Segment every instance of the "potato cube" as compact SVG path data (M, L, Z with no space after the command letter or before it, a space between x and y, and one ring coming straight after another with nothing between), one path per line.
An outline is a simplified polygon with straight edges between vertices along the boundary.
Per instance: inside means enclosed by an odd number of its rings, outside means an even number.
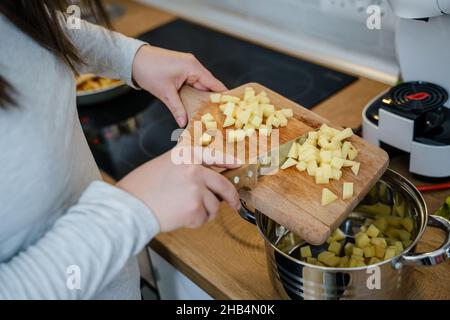
M353 132L351 128L347 128L337 133L339 134L334 135L333 140L336 141L341 141L351 137L353 134Z
M355 237L356 246L360 248L364 248L370 245L370 239L367 235L366 233L358 233Z
M224 121L223 125L223 129L224 128L231 126L235 124L235 119L233 117L229 116L228 115Z
M306 260L307 263L312 264L316 264L317 262L317 258L309 257L307 257Z
M205 126L207 130L216 130L217 128L217 122L213 121L207 121L209 122L205 122Z
M255 97L255 93L254 89L250 87L246 87L244 90L244 100L247 101L253 99Z
M371 224L367 230L367 235L372 238L374 238L378 236L380 232L378 228L375 225Z
M238 113L237 114L237 119L239 119L244 125L248 123L249 120L251 115L251 110L249 109L247 109Z
M328 248L328 251L331 252L336 253L334 254L339 255L341 250L341 244L339 242L335 241L331 242Z
M347 256L345 256L340 258L340 261L338 265L339 268L346 268L349 266L349 262L350 258Z
M413 241L411 240L413 239L410 239L406 240L402 240L403 246L404 248L408 248Z
M280 127L284 127L287 126L288 121L287 119L281 111L277 111L276 116L276 117L279 121L279 123Z
M414 227L414 223L412 218L410 217L406 217L401 220L401 222L402 226L409 232L411 233Z
M345 239L346 237L346 236L342 230L338 228L334 230L332 234L332 239L336 241L341 241Z
M400 230L396 228L390 227L385 231L384 230L385 235L386 235L391 238L394 238L399 239L399 233L398 233Z
M259 127L259 134L260 136L264 136L267 137L271 135L272 128L270 128L272 127L267 125L261 124Z
M339 198L332 192L329 189L325 188L322 190L322 194L321 205L324 206L325 206L333 202Z
M335 158L343 159L342 157L342 153L341 149L334 149L336 150L331 150L332 152L332 157Z
M354 244L349 242L347 243L346 243L344 247L344 251L346 255L352 255L354 246Z
M392 243L392 246L396 247L396 255L397 255L401 254L404 250L403 243L399 241L396 241Z
M366 258L370 258L375 256L375 248L376 247L368 245L370 246L368 246L363 249L364 255Z
M380 247L385 248L387 247L387 243L385 238L372 238L370 242L375 246L379 246Z
M334 253L326 251L324 251L319 254L317 258L319 262L321 262L326 265L330 267L335 267L339 262L339 257L336 257Z
M255 129L251 127L244 127L245 133L246 131L246 136L249 137L251 137L254 133L255 135Z
M210 136L207 132L203 133L200 140L200 144L203 146L206 146L210 144L212 139L211 134Z
M342 175L342 171L334 168L332 168L331 171L331 175L330 179L332 179L338 181L341 179Z
M286 108L281 110L285 117L288 118L292 118L293 116L293 110L289 108Z
M351 167L357 164L356 163L355 161L348 160L344 160L343 165L343 167Z
M288 153L288 157L297 159L298 157L298 147L297 143L293 142L295 143L292 143L291 147Z
M381 232L384 232L387 228L388 224L386 218L382 217L377 217L373 223Z
M203 115L202 115L201 119L202 123L204 123L214 121L214 117L210 114L212 113L207 113Z
M352 256L358 256L362 257L364 252L363 253L363 249L356 246L355 245L352 249Z
M348 157L348 153L350 149L351 143L347 141L345 141L342 146L341 151L342 153L342 157L343 159L347 159Z
M308 175L313 176L317 175L316 174L316 171L318 167L316 161L311 161L307 162L307 169Z
M411 239L411 234L408 232L404 230L398 230L397 233L400 240L402 240L402 241Z
M333 157L330 163L333 168L340 170L342 168L344 161L344 159L336 157Z
M331 166L329 165L330 164L322 163L320 167L322 170L322 175L327 178L329 179L332 175L332 173Z
M343 185L343 200L345 200L349 199L353 197L354 189L353 183L351 182L344 182Z
M368 263L368 265L370 265L375 264L380 262L380 260L376 257L371 257Z
M320 159L321 163L330 163L332 159L332 155L331 151L325 150L321 150L320 153Z
M320 147L324 148L328 146L329 145L329 141L327 137L325 136L319 136L318 141L318 143L317 143Z
M360 163L356 162L352 167L351 165L351 171L356 175L354 176L358 176L358 175L360 168Z
M297 161L295 159L289 158L282 164L283 165L279 168L283 170L284 170L288 168L297 164Z
M235 125L235 129L242 129L244 125L240 119L236 119L235 122L234 127Z
M240 100L240 98L239 97L235 97L230 95L222 95L221 98L221 102L229 103L230 102L234 104L234 103L238 103Z
M221 101L221 94L219 93L212 93L214 94L210 94L210 101L213 103L220 103Z
M304 246L300 248L300 253L302 258L312 257L312 254L310 246Z
M297 170L301 172L305 171L307 167L307 163L304 161L299 161L296 166Z
M263 112L263 116L267 118L275 113L275 106L270 104L264 104L259 107L261 107Z
M353 148L350 148L349 152L348 150L348 158L349 160L353 160L357 157L358 153L359 152L355 149Z
M388 247L387 247L384 258L384 260L387 260L392 258L396 256L396 247L390 246Z
M383 259L385 255L386 249L387 248L375 245L374 248L375 246L375 256L380 259Z
M324 175L323 168L320 167L316 169L315 182L317 184L328 184L329 182L329 177ZM324 193L322 193L322 198L323 200ZM335 198L333 201L336 200Z
M318 132L316 131L310 131L312 132L308 132L308 139L313 140L317 140L318 138Z
M228 116L232 116L233 118L235 110L235 104L233 102L230 102L226 103L224 111L223 110L224 115Z
M254 115L253 118L252 118L250 123L253 125L257 128L259 128L262 123L263 118L257 115Z

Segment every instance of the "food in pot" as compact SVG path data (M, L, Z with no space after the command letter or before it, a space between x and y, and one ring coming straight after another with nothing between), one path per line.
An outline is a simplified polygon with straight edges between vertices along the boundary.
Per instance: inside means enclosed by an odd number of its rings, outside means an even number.
M111 79L94 75L95 74L85 74L76 76L76 88L77 92L81 92L88 91L104 89L110 87L111 87L123 82L121 80Z
M400 254L411 243L414 224L412 217L401 217L384 214L383 210L372 219L367 218L357 232L354 237L347 237L341 229L336 229L327 240L328 248L317 251L318 246L313 249L308 245L300 246L300 258L305 262L321 266L345 268L366 266L390 259ZM316 257L311 253L316 253Z
M441 216L447 219L448 220L450 220L450 196L446 198L445 202L442 206L442 207L438 209L435 213L435 215Z

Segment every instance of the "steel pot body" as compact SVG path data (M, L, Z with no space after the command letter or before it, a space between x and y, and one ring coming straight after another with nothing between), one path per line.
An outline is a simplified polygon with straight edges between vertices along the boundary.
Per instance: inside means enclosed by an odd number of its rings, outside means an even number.
M427 215L427 210L425 202L420 193L411 182L392 170L387 170L377 184L342 225L341 229L348 231L362 223L365 218L373 216L377 212L359 212L359 208L366 208L372 204L375 209L379 203L389 207L393 210L401 203L414 221L413 240L407 248L399 255L391 259L369 266L353 268L333 268L323 267L306 263L297 258L299 249L305 242L260 212L255 212L253 221L257 226L265 241L266 252L270 277L274 286L282 298L289 299L403 299L413 287L411 273L416 265L432 265L444 262L449 258L450 252L449 236L450 232L450 222L440 217ZM447 236L442 247L432 252L421 254L415 254L415 248L427 226L443 228ZM252 215L244 209L241 213L248 220L252 220ZM321 246L312 246L313 251Z

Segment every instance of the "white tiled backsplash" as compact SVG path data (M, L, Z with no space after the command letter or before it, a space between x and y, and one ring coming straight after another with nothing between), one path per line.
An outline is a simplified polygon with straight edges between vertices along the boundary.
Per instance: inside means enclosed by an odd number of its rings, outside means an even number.
M396 60L394 42L394 29L396 18L385 0L139 0L173 12L180 15L268 45L286 51L299 54L327 63L335 64L344 69L389 83L395 82L398 74L398 66ZM381 9L381 30L369 30L366 25L366 21L369 15L365 10L371 5L378 5Z

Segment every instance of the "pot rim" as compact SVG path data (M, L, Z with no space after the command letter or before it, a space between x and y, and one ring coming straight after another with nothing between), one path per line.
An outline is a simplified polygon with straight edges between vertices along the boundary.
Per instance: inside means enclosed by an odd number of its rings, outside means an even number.
M414 185L406 178L394 170L388 168L378 181L382 180L386 177L389 182L394 178L401 180L397 183L402 186L405 191L414 199L419 205L419 210L423 210L423 221L414 240L402 253L387 260L384 260L377 263L361 267L348 267L344 268L328 267L324 267L310 264L294 258L277 248L267 237L262 231L261 222L260 222L262 213L257 210L255 212L256 224L259 232L265 241L266 245L268 244L276 251L284 257L296 263L320 270L330 272L356 271L361 270L365 270L383 265L388 263L397 261L399 257L403 256L416 246L417 242L421 239L424 232L427 226L428 220L428 211L426 203L422 195Z

